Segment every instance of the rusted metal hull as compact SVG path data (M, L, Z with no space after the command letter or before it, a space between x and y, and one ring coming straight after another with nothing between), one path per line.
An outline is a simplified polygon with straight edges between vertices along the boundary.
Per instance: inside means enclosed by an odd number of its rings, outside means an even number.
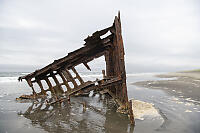
M18 78L21 82L24 78L32 89L33 94L29 95L22 95L21 98L35 98L46 95L49 90L53 96L59 101L57 94L64 94L68 96L68 100L70 101L70 96L85 93L94 90L98 92L103 92L108 94L116 101L119 106L118 111L120 112L124 112L130 115L132 124L134 120L132 110L128 101L126 81L126 76L124 56L125 55L122 36L121 33L121 26L120 13L115 18L114 22L112 26L102 30L94 32L91 37L90 35L84 40L85 42L84 46L79 49L74 51L70 53L66 56L53 62L45 67L27 75ZM105 56L106 67L106 71L102 71L104 79L96 81L84 81L77 71L75 67L80 64L84 64L85 67L89 70L91 70L87 63L93 60L93 59L101 57L101 56ZM41 90L39 93L36 92L32 84L38 84ZM41 81L45 81L49 88L45 89ZM49 79L51 77L56 84L54 87ZM106 37L102 38L101 37L110 31L111 34ZM62 80L61 84L56 76L59 76ZM68 91L64 91L62 86L66 86L67 90ZM73 84L73 87L72 87L68 84ZM76 80L78 80L80 84L78 84ZM75 77L71 76L75 74Z

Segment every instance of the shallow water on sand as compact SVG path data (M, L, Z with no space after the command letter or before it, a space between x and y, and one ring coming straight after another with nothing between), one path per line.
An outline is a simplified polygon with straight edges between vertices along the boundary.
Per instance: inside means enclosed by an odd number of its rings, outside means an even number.
M186 102L185 99L178 98L169 95L161 90L156 90L139 87L130 84L138 81L155 80L160 80L156 77L153 77L154 73L144 74L127 74L128 95L130 99L134 98L135 99L151 103L153 103L155 107L159 112L162 118L144 116L144 120L136 119L136 126L134 128L129 123L129 119L124 115L115 112L116 109L111 102L98 95L90 95L90 97L77 97L71 98L71 105L65 102L61 104L56 104L49 106L43 101L33 101L19 102L14 99L22 94L29 94L32 92L25 82L19 83L16 80L19 73L14 76L6 76L6 74L0 77L0 133L12 133L31 132L29 133L38 132L60 132L58 133L67 132L96 132L131 133L152 133L156 132L163 133L171 132L182 133L200 133L200 107L198 104L191 102ZM87 107L84 111L82 102L86 102ZM90 78L95 75L90 76L85 76L85 78Z

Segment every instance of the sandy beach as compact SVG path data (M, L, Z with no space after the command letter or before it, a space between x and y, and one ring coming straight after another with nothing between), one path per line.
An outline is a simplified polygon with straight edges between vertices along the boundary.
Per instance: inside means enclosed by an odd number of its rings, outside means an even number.
M163 90L168 93L179 97L185 98L186 100L195 102L199 104L200 104L200 71L196 70L192 71L188 71L182 72L170 73L158 75L156 75L157 77L165 79L165 80L148 81L144 81L133 83L134 85L148 88L155 89Z
M136 126L134 127L130 126L130 122L126 115L117 113L113 102L97 95L91 95L88 97L81 97L79 98L75 97L71 99L71 106L64 102L60 106L59 104L48 106L42 99L38 101L21 101L21 102L14 100L22 94L29 94L32 92L24 82L17 82L17 76L25 74L20 72L21 73L2 73L0 77L0 133L18 133L27 132L31 133L38 132L44 133L49 132L57 132L61 133L70 132L79 132L86 133L84 132L126 133L156 133L154 132L163 133L169 133L173 132L180 133L199 133L200 130L199 125L200 112L199 95L199 80L196 72L188 72L174 73L158 75L158 73L147 73L127 74L128 98L133 100L133 110L135 117ZM83 77L87 79L95 75L89 75L85 74ZM86 102L86 109L84 112L82 102ZM96 77L101 76L97 72Z

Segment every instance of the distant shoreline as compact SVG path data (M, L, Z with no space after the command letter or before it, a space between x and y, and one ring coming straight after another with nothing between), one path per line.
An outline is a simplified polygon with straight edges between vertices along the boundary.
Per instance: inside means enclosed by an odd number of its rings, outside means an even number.
M164 90L166 92L171 95L176 95L174 96L181 97L186 99L190 99L192 101L196 101L199 105L200 103L200 70L194 70L190 71L186 71L171 73L156 75L154 75L160 78L168 78L165 80L145 81L137 82L132 84L134 85L147 88L154 89Z

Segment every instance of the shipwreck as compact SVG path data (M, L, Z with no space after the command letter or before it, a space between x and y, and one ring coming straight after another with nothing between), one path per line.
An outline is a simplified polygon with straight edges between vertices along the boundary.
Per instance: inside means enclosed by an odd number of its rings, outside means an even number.
M43 97L41 96L46 96L48 91L51 92L52 97L54 97L56 102L61 102L66 99L59 97L59 95L65 95L68 102L70 102L70 97L75 95L77 96L92 91L92 90L98 93L103 93L107 95L115 100L118 106L118 111L128 114L130 116L131 124L134 124L134 118L132 110L132 103L128 100L126 80L126 74L124 56L125 55L122 36L121 26L120 13L117 14L119 15L115 17L113 25L109 27L99 31L94 32L91 36L89 36L84 40L85 42L84 46L70 53L66 56L57 60L54 60L54 62L42 68L24 76L18 78L19 81L26 80L26 81L32 90L32 94L28 95L23 95L18 98L25 99L35 99ZM80 74L76 71L76 66L83 64L88 70L92 70L88 64L88 63L101 56L105 56L106 70L102 70L103 78L102 80L84 81ZM41 92L36 92L34 88L33 84L38 84L40 88ZM49 88L44 87L41 81L45 81ZM51 77L56 84L54 87L49 78ZM108 32L112 33L104 38L102 36ZM62 79L62 83L58 80L57 75ZM65 92L62 86L64 86L68 89ZM79 84L77 83L77 79L81 83ZM69 83L73 84L72 88Z

